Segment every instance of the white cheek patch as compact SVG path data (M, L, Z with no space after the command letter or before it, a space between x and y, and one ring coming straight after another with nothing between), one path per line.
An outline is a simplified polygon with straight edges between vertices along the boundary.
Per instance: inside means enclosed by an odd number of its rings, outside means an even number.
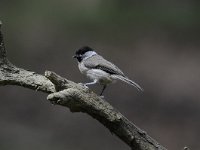
M83 60L87 59L88 58L93 57L91 56L98 54L94 51L90 51L86 52L83 56Z

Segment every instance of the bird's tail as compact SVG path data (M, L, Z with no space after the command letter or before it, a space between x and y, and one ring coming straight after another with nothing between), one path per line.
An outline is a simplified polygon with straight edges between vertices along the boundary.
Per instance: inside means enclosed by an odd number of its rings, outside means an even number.
M143 88L141 88L138 84L131 80L127 77L118 75L111 75L115 78L118 79L127 83L135 87L136 88L138 89L136 90L143 92L144 91Z

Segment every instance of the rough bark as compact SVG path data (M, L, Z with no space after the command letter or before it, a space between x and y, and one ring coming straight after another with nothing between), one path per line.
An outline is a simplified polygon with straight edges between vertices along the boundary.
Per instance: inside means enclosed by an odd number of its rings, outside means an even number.
M35 90L41 91L46 93L50 93L47 98L51 103L67 107L73 112L81 112L86 113L91 116L97 120L110 130L111 132L117 136L127 144L134 150L167 150L152 138L144 131L139 128L130 121L104 99L100 97L84 86L74 83L74 82L61 77L53 72L47 71L46 70L45 75L41 75L34 72L28 71L24 69L19 68L15 66L9 62L6 56L6 52L1 31L1 22L0 25L0 86L5 85L16 85L21 86Z

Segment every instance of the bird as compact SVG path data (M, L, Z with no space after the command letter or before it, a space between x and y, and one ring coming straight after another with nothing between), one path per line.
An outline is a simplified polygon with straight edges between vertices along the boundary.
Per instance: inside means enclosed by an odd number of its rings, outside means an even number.
M116 80L120 80L126 83L135 87L139 91L143 91L143 88L142 88L135 82L131 80L115 65L109 61L103 58L101 55L97 54L94 49L88 46L83 46L76 51L74 56L72 57L75 58L76 58L78 62L78 67L81 73L87 76L93 82L85 83L84 86L87 86L92 85L98 83L103 86L100 96L102 96L108 84L115 82Z

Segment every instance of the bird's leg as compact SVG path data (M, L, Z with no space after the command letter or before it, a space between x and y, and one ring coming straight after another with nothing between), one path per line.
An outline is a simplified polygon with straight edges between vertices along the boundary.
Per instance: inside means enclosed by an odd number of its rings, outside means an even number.
M103 93L107 86L108 85L104 85L102 90L100 94L101 97Z
M97 83L97 80L95 80L92 82L82 84L85 86L92 85Z
M92 81L94 82L84 83L78 83L81 85L85 87L86 88L88 88L88 85L92 85L97 83L97 80Z

